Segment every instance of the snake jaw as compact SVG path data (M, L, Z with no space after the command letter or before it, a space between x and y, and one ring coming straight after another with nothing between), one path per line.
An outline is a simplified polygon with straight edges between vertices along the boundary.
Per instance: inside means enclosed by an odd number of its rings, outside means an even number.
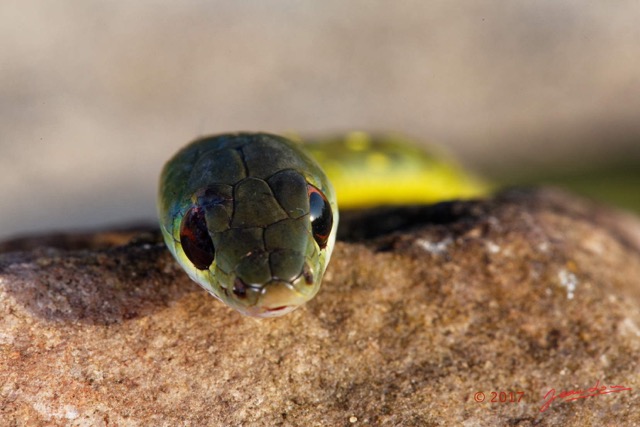
M305 280L304 275L301 275L292 282L283 281L274 279L264 285L256 304L250 307L245 307L240 310L245 314L254 317L278 317L284 315L293 311L311 299L316 294L318 287L311 288L312 293L299 291L299 286L307 286Z
M277 279L272 279L261 287L260 290L250 287L258 293L257 301L252 305L248 306L234 307L244 314L253 317L278 317L290 313L307 302L314 297L319 288L319 284L312 282L313 274L311 269L306 263L301 273L293 281L288 281Z
M280 317L289 313L297 309L299 305L297 306L283 306L271 308L253 307L243 312L242 313L250 317L261 318L269 318Z

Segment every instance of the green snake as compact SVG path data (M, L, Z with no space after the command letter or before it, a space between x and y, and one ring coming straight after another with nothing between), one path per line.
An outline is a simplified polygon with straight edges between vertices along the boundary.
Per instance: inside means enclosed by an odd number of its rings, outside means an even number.
M475 197L485 193L485 185L464 172L452 162L397 137L374 138L361 132L353 132L343 137L312 143L265 133L232 133L200 138L183 148L165 165L160 178L158 212L163 237L170 251L191 279L221 301L245 315L260 317L273 317L286 314L313 298L318 292L334 246L339 217L338 204L343 208L359 208L378 205L430 203L448 199Z

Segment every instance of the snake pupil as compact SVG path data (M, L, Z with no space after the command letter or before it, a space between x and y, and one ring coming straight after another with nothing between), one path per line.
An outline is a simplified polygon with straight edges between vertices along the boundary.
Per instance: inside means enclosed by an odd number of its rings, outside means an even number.
M313 236L321 250L326 247L333 224L333 217L330 204L323 193L318 189L312 185L308 185L308 191L310 210L310 217Z
M202 270L208 269L214 259L214 246L208 231L206 223L204 210L196 206L192 206L186 213L182 221L180 231L180 242L186 256L194 265L197 269Z

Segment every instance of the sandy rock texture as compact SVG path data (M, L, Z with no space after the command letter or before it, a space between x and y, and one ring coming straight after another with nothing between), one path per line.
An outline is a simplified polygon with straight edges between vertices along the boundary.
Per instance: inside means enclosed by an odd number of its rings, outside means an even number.
M11 426L58 425L122 426L217 425L297 426L576 425L640 425L640 221L553 190L509 191L487 201L447 203L429 207L373 211L348 215L321 293L303 308L283 318L260 320L242 317L210 297L180 271L152 229L27 239L3 243L0 259L0 424ZM574 401L552 400L543 413L544 395L552 389L599 395Z

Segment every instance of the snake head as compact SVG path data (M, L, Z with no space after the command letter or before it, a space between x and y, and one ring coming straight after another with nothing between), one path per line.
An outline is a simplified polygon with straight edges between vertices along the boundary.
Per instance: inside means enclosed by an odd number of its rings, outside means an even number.
M217 298L246 315L260 317L274 317L288 313L313 298L318 291L334 244L338 218L335 196L333 189L319 166L293 142L273 135L244 133L206 138L195 141L177 154L165 167L161 176L159 214L165 241L174 256L191 278Z

